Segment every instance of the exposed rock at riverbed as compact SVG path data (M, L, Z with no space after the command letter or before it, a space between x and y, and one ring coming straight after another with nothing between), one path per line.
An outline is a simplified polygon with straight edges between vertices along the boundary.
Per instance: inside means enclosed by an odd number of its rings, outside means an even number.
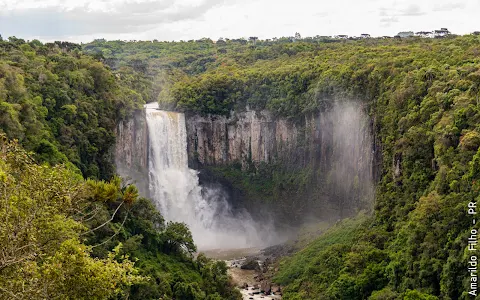
M241 269L250 270L254 270L259 271L261 270L260 265L256 259L254 258L249 258L246 260L241 265Z
M281 287L271 281L271 276L274 270L275 264L278 258L290 252L290 247L285 245L277 245L279 246L270 247L245 257L226 261L229 268L229 274L232 278L234 283L240 290L243 296L243 299L262 299L266 300L281 299L282 292Z

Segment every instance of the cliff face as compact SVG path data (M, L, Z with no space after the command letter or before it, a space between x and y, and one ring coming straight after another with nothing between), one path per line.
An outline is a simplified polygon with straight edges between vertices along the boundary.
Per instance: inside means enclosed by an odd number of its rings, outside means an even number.
M257 112L253 111L248 111L235 114L228 118L224 116L207 116L191 115L186 117L188 151L191 165L199 164L204 165L223 165L238 162L244 165L250 161L255 163L264 162L283 161L292 159L290 155L297 146L299 132L295 124L283 119L275 119L270 112L266 111Z
M274 116L268 111L255 112L251 111L236 113L229 117L188 115L186 119L188 144L189 164L194 168L211 170L220 168L225 170L216 178L222 180L224 174L232 174L228 166L239 163L244 171L240 177L231 177L227 182L242 189L247 195L241 200L249 210L268 199L274 204L266 208L278 215L294 218L302 218L310 213L315 217L339 218L353 214L359 209L370 208L373 201L373 184L377 175L375 171L375 163L379 149L375 148L375 140L372 136L371 123L360 104L350 103L337 103L329 111L304 116L296 122ZM252 174L251 166L261 167L263 163L274 167L275 176L271 170L263 175ZM249 189L262 191L254 196Z
M135 183L139 191L140 195L148 197L148 140L147 127L145 113L143 110L135 111L134 118L120 122L117 126L115 156L115 164L117 169L117 173L128 182Z
M295 122L282 118L274 117L269 111L251 111L236 113L232 117L187 115L186 119L188 152L191 166L205 166L226 165L239 162L244 166L250 161L257 165L262 162L269 163L278 162L282 164L296 167L310 165L330 169L332 161L343 158L342 165L352 167L352 171L366 173L371 177L375 174L373 164L375 148L371 136L371 127L367 117L361 113L362 108L358 106L343 106L328 112L307 115L299 122Z
M268 203L265 208L273 214L290 218L300 218L309 213L316 217L338 218L355 213L358 209L371 207L373 200L373 183L377 177L375 165L379 163L380 148L376 147L376 139L372 137L371 122L360 105L352 103L340 103L325 112L307 115L294 121L276 117L267 111L249 111L234 113L229 117L212 115L206 116L186 114L187 147L190 168L202 170L200 179L205 184L219 182L229 190L230 198L233 204L245 207L250 211L258 210L259 203ZM120 123L117 129L116 161L117 171L122 177L137 184L140 194L148 197L148 138L145 111L137 111L134 118ZM234 168L240 164L242 171Z

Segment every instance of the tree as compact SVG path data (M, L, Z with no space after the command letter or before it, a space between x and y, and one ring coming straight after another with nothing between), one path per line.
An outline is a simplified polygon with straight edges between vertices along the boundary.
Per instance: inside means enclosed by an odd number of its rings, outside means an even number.
M105 299L122 293L132 284L141 282L146 279L137 275L137 271L127 257L117 256L120 247L103 259L96 259L91 256L91 247L85 245L80 242L80 234L86 230L86 226L78 221L84 213L83 209L88 201L85 183L78 175L60 165L53 167L35 164L31 157L15 142L7 142L5 135L0 135L0 219L0 254L0 299L26 298L33 299L71 298L78 299Z
M164 248L165 247L168 252L186 253L190 255L196 251L196 247L193 241L191 233L185 223L172 222L168 222L165 230L162 234L162 238L165 244Z

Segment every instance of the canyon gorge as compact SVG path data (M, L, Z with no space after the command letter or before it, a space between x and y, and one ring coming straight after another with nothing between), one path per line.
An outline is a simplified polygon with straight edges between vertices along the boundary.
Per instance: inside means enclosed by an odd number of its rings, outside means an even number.
M362 106L355 101L337 101L331 108L316 115L311 114L297 120L281 118L266 110L234 112L229 116L170 113L153 109L151 103L143 110L135 112L134 117L117 125L116 163L119 174L137 185L142 195L152 198L166 219L187 222L195 236L207 240L207 232L231 226L229 236L235 229L257 242L225 243L226 236L215 239L224 241L221 246L212 236L212 246L204 243L203 247L245 247L271 244L279 241L274 227L289 225L296 226L308 220L326 220L333 221L356 214L360 210L371 210L374 196L373 190L376 155L371 123ZM274 178L275 174L267 173L263 179L278 185L276 189L251 193L246 185L239 184L245 178L234 178L224 174L234 170L246 173L268 172L269 165L284 172L281 179ZM185 178L177 172L169 172L169 163L163 163L162 167L152 168L152 161L160 161L159 153L166 154L165 161L181 160L180 165L190 174ZM157 115L175 119L175 126L157 127L151 121L154 110ZM183 195L165 196L171 201L168 206L163 195L172 191L184 191ZM160 189L156 175L168 178ZM162 149L151 151L158 145L163 145ZM303 186L298 187L298 177L302 180ZM177 206L178 212L170 209ZM293 190L288 185L296 185Z

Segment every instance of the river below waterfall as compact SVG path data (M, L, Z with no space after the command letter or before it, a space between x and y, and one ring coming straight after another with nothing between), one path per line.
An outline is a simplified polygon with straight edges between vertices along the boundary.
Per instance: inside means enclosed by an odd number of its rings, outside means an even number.
M241 265L248 259L254 257L259 258L258 262L262 266L262 250L258 248L245 248L243 249L213 249L204 252L207 257L215 259L223 260L227 263L228 269L228 275L231 276L233 282L242 294L242 300L275 300L282 299L278 286L269 284L270 288L270 292L267 295L263 290L265 284L259 279L259 275L263 273L260 271L241 269ZM274 291L276 291L276 296L274 292Z

